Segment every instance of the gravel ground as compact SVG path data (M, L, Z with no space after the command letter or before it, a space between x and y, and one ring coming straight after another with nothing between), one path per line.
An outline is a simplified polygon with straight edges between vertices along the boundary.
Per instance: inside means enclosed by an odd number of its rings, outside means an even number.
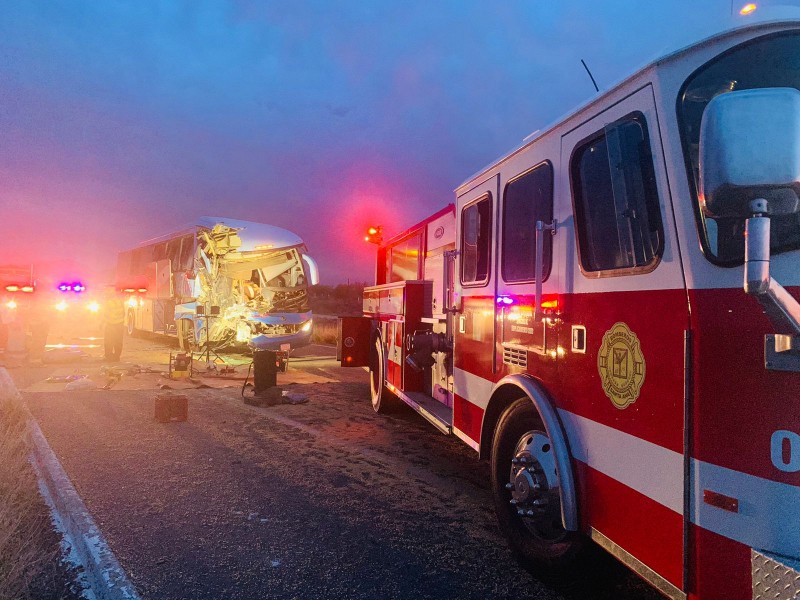
M366 373L351 368L335 383L290 386L308 397L308 404L255 407L244 404L237 388L189 390L189 421L164 425L153 420L153 391L26 393L26 398L46 437L106 536L113 551L143 598L464 598L559 598L516 565L497 529L488 484L488 469L471 450L454 438L441 435L409 409L388 417L376 416L369 407ZM652 600L661 597L631 576L612 595L621 600ZM309 369L336 375L334 368L308 365Z

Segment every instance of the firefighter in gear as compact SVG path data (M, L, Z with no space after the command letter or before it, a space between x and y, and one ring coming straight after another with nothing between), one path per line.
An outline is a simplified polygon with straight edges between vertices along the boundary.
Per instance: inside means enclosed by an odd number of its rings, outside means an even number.
M112 286L106 287L106 296L104 302L102 315L104 327L104 333L105 361L119 362L122 349L124 326L124 318L125 312L123 300L118 291Z

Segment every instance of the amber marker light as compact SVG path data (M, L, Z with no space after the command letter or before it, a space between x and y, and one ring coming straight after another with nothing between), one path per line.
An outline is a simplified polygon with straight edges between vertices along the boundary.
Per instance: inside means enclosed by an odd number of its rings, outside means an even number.
M752 13L756 11L758 7L755 3L749 3L745 5L740 9L739 14L744 16Z

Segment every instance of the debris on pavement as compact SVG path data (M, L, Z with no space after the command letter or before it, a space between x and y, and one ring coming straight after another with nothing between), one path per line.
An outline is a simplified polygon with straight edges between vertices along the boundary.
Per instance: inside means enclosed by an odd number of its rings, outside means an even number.
M47 383L68 383L80 379L87 377L85 374L71 374L69 375L51 376L43 380Z
M90 379L86 377L82 377L66 384L64 388L65 391L80 391L98 389L98 384Z
M254 394L251 387L249 393L242 393L245 404L261 407L274 406L281 404L300 404L308 402L308 398L305 394L298 392L292 392L285 390L278 386L274 386L265 390L258 394Z
M62 363L77 362L89 358L88 354L80 349L68 348L52 348L43 353L42 360L43 363Z

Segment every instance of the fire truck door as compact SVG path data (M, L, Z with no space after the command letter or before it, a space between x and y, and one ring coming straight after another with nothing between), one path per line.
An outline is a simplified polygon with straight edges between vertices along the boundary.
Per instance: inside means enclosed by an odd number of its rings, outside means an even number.
M674 591L684 589L684 375L685 335L688 325L688 306L652 88L648 85L563 135L556 213L559 230L555 244L564 244L566 261L559 341L564 353L559 366L561 382L560 410L578 468L579 485L586 490L587 503L581 507L582 518L591 528L592 537L630 565L647 567L650 578Z
M494 266L496 254L495 249L498 176L493 176L458 198L456 208L456 229L458 255L454 275L456 307L461 307L454 320L454 372L453 427L454 433L475 447L479 444L482 419L495 376L495 298L496 288Z

